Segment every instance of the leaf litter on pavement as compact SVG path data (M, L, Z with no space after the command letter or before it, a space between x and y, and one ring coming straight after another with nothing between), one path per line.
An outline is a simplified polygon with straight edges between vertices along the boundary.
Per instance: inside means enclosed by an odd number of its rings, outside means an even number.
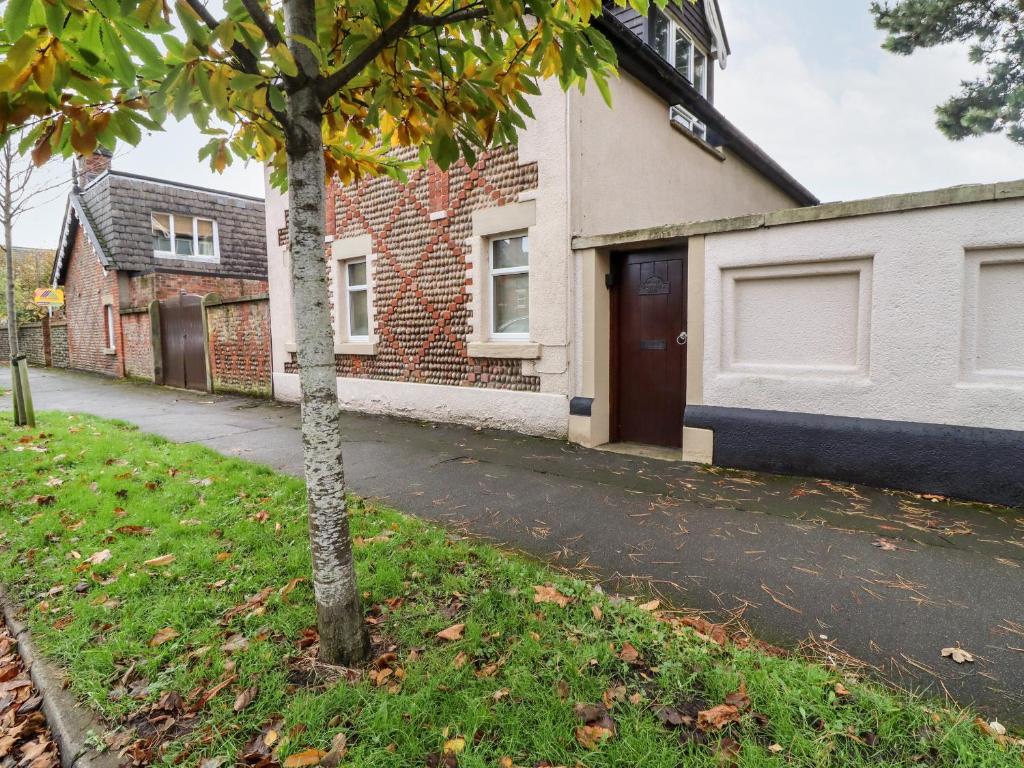
M11 503L0 507L0 576L22 603L39 643L68 667L71 690L97 704L112 726L105 738L110 748L133 765L259 766L353 765L468 766L606 766L632 764L639 753L661 763L758 765L776 755L793 765L868 766L882 758L909 764L968 753L978 766L999 766L1021 746L993 720L982 727L961 713L903 698L853 676L813 665L706 619L667 610L662 599L608 597L591 584L354 498L350 511L366 619L373 641L372 661L355 669L332 667L318 661L302 486L298 481L191 446L176 446L97 419L46 415L48 433L17 444L42 450L0 453L0 482L16 486ZM19 435L0 423L0 446Z
M0 620L0 765L21 768L57 768L60 764L59 751L45 720L41 707L42 698L35 688L18 652L13 636Z

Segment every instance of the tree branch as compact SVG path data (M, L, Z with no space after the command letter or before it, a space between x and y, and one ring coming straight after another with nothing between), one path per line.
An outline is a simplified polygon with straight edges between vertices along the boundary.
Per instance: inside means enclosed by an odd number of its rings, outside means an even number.
M271 45L277 45L284 42L279 29L275 23L266 15L258 0L240 0L246 11Z
M231 49L245 72L249 74L260 74L256 56L247 48L237 41L232 44ZM185 0L188 6L196 13L209 29L215 30L220 24L200 0Z
M403 11L382 34L342 68L327 76L320 79L316 87L318 97L324 102L342 88L390 45L394 44L413 26L437 27L470 20L485 18L488 12L485 7L474 4L445 14L435 15L426 15L415 12L419 0L409 0Z
M445 14L436 15L414 14L412 24L416 26L438 27L470 20L482 19L487 17L489 11L484 7L474 4Z
M249 74L260 75L258 60L253 52L237 41L232 44L231 49L243 71ZM215 30L220 24L200 0L184 0L196 13L209 29ZM284 112L280 112L269 107L274 116L286 130L289 124L287 116Z

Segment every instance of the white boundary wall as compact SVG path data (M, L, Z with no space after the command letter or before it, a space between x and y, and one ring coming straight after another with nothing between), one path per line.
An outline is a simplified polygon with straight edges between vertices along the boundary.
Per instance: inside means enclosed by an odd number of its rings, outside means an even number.
M1005 429L1024 430L1024 198L811 220L782 225L705 234L705 335L703 403L710 406L760 409Z

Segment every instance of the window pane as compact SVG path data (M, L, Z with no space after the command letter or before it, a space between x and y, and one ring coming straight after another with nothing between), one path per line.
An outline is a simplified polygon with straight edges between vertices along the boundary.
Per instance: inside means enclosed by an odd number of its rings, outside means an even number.
M153 214L151 217L152 224L153 244L154 251L162 251L166 252L171 250L170 227L169 216L165 214Z
M198 255L211 257L215 256L214 237L214 225L213 221L204 219L197 219L198 243Z
M350 337L364 337L368 336L368 322L367 291L363 290L361 291L354 291L349 293L349 316L350 320L349 333Z
M528 266L529 244L528 236L492 240L493 256L492 268L496 270L501 269L524 267Z
M189 256L193 255L193 221L192 217L175 215L174 220L175 244L175 254L183 256Z
M671 61L670 40L669 42L670 26L669 20L666 15L655 10L652 23L652 47L665 59Z
M690 66L690 55L692 44L690 40L683 31L677 29L676 33L675 50L675 65L677 70L688 79L691 79Z
M352 262L347 264L348 274L348 287L354 287L364 286L367 284L366 279L366 261Z
M493 277L494 292L493 333L529 333L529 276L525 273L520 274L500 275Z
M706 65L706 56L698 50L694 50L694 77L692 81L695 87L703 94L705 91Z

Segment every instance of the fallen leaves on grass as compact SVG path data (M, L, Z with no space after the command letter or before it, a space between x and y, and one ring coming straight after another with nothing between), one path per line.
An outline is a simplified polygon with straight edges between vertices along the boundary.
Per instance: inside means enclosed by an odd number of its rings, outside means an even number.
M461 753L465 750L466 744L466 740L461 737L457 737L446 740L443 746L443 753L456 755Z
M173 554L166 554L144 561L144 566L154 567L158 567L170 565L176 560L176 556Z
M580 704L575 705L575 714L584 724L576 728L575 735L576 741L587 750L596 750L604 743L615 736L616 730L616 724L603 705Z
M180 633L172 627L166 627L157 631L149 643L149 647L157 647L166 643L180 636Z
M739 689L735 692L728 694L725 698L725 704L736 708L740 712L750 708L751 704L751 700L747 694L745 683L741 683Z
M450 642L456 641L462 639L466 625L464 623L460 623L451 626L437 633L436 636L439 639Z
M941 654L944 657L952 658L957 664L972 663L975 661L973 654L959 647L948 647L942 649Z
M573 598L562 593L555 587L548 585L535 585L533 588L535 593L533 600L535 604L539 604L548 603L555 604L562 608L566 607L573 602Z
M735 706L728 704L721 704L710 709L698 711L697 726L699 730L707 731L714 730L720 730L730 723L739 723L739 709Z
M111 551L107 549L95 552L83 562L93 565L99 565L111 559L112 555Z
M284 768L307 768L310 766L316 766L320 764L321 760L327 753L317 749L310 749L294 754L285 759L283 764Z
M325 756L321 759L320 764L321 768L337 768L345 757L347 753L347 735L343 732L339 732L333 737L331 748Z
M240 712L250 705L258 695L259 689L255 686L251 686L240 692L236 697L233 707L234 712Z
M634 664L638 662L640 655L637 649L633 645L633 644L627 641L627 642L623 644L617 655L619 659L629 664Z

